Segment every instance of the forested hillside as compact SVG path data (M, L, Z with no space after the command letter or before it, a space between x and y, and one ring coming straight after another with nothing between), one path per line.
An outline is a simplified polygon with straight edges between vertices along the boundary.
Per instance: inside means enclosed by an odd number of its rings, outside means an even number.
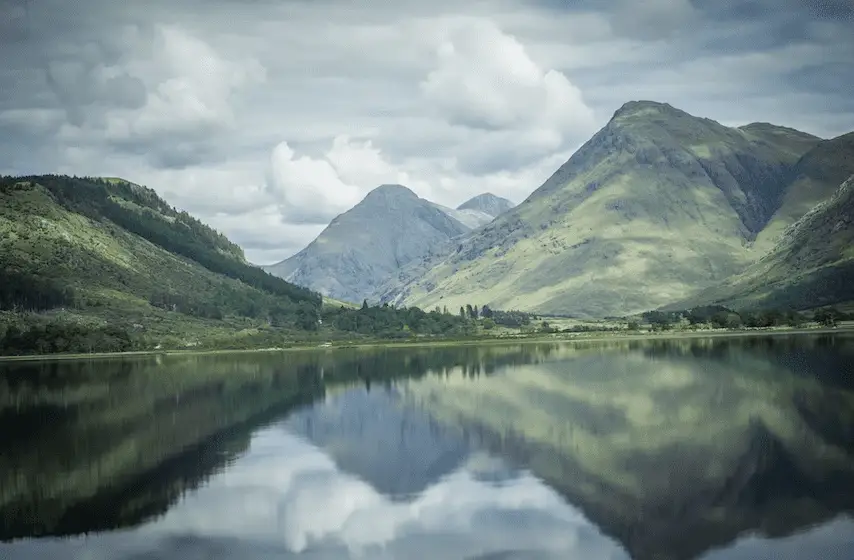
M363 310L333 308L326 312L363 319L322 321L323 298L318 293L294 285L246 263L242 250L227 238L186 213L173 208L150 189L121 180L50 175L0 179L0 354L144 350L154 348L274 345L328 335L333 331L348 331L369 335L388 327L367 319ZM451 317L453 323L424 331L460 332L461 322ZM388 323L403 332L404 319L397 317Z

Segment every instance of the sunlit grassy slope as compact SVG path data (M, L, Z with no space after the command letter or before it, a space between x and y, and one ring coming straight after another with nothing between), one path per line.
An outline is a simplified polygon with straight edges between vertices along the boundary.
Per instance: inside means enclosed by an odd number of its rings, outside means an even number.
M673 308L685 308L708 303L722 304L735 308L782 308L809 309L826 305L854 302L854 174L830 196L785 231L769 253L741 273L685 301L674 304Z
M787 228L818 204L828 199L834 192L850 175L854 174L854 132L839 137L821 142L799 160L792 172L790 184L787 188L780 207L774 214L754 242L754 248L757 252L764 253L771 249L780 239Z
M467 303L582 316L622 315L654 308L683 298L742 269L756 257L750 245L782 201L787 174L802 155L820 140L802 132L761 124L731 129L711 120L698 118L662 103L632 102L619 109L611 121L523 203L474 233L448 257L432 262L408 284L386 289L383 299L427 307L444 304L453 309Z

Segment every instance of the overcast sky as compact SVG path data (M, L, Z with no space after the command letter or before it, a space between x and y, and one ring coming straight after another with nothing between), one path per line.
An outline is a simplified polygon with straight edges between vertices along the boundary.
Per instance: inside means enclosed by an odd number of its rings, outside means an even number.
M334 217L381 183L403 183L424 197L453 207L479 192L490 191L519 202L543 182L627 100L653 99L732 125L764 120L828 137L854 130L854 10L851 0L531 0L459 1L370 0L150 0L142 3L99 0L0 0L0 174L59 173L118 176L153 187L170 203L201 218L243 246L253 263L274 263L302 248Z

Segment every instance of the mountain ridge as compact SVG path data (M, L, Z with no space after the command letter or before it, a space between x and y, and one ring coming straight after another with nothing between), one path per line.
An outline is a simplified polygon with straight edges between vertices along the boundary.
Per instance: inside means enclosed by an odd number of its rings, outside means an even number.
M522 203L460 241L455 251L439 262L432 262L424 275L397 286L389 286L376 296L383 302L429 307L440 303L452 308L468 303L590 317L630 314L676 300L735 273L756 258L751 245L784 199L786 178L805 150L821 141L816 137L779 126L755 124L740 128L726 127L713 120L693 116L666 103L635 101L620 106L610 121Z
M800 310L854 302L854 173L829 198L819 204L786 229L777 243L770 251L740 274L733 276L685 301L667 307L683 309L707 304L722 305L738 309L767 308L782 308Z
M346 301L358 302L371 297L378 288L411 262L427 257L437 250L443 251L447 243L493 220L495 216L490 215L481 208L498 207L512 203L491 195L479 201L475 198L454 209L421 198L407 187L400 185L381 185L371 191L354 207L333 219L320 235L301 251L279 263L263 267L269 272L299 285L308 286L327 296Z

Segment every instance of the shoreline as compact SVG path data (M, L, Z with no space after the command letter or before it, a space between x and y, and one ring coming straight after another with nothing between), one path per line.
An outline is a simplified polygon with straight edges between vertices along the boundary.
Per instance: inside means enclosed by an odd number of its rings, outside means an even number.
M717 338L737 338L803 335L854 334L854 324L835 327L803 328L778 328L724 331L717 330L703 331L676 331L633 333L586 333L575 335L569 333L547 334L517 337L512 336L462 339L398 341L382 340L336 344L330 346L301 344L283 348L184 350L148 350L83 354L57 354L10 356L0 356L0 363L93 360L162 356L167 357L239 354L276 353L315 351L328 351L345 349L408 348L517 344L541 344L545 343L566 344L578 342L597 342L667 340Z

